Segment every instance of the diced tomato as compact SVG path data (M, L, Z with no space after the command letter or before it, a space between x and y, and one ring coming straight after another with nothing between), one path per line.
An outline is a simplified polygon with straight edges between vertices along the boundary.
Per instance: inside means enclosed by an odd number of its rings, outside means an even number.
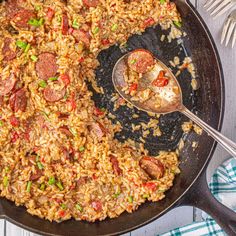
M138 84L136 83L134 83L130 86L129 91L130 93L137 90L138 86Z
M68 86L70 83L70 78L68 74L63 74L59 76L61 77L60 78L63 82L65 86Z
M64 217L66 213L64 210L60 210L58 213L60 217Z
M163 70L162 69L159 73L158 78L163 78L165 76L166 72Z
M41 162L45 163L45 158L43 157L41 157Z
M68 101L69 105L70 105L70 109L68 110L72 111L76 109L77 105L75 99L75 93L73 93L72 92L71 97Z
M162 87L166 86L168 83L168 79L164 77L164 78L154 80L152 83L153 86Z
M101 42L104 46L111 44L110 43L109 39L102 39Z
M30 130L27 130L27 131L23 133L24 137L25 140L29 142L30 140Z
M19 139L19 134L15 131L12 132L11 142L14 143Z
M95 180L99 178L95 175L97 174L93 174L92 176L93 180Z
M97 200L98 201L93 201L91 204L95 211L101 211L102 209L102 205L101 201Z
M69 34L73 34L74 30L71 26L68 31Z
M80 57L78 61L81 63L84 62L84 57Z
M95 106L94 113L97 117L98 116L104 115L104 111L103 111L100 109L96 107Z
M46 15L47 15L48 20L51 21L55 13L55 11L53 9L49 7Z
M18 127L20 123L18 119L14 116L11 116L10 118L10 122L12 126L17 127Z
M152 191L155 191L157 188L157 184L153 182L147 182L143 185Z
M144 27L147 27L153 25L155 22L153 18L151 17L150 17L144 20Z
M59 204L62 202L60 199L56 198L53 199Z

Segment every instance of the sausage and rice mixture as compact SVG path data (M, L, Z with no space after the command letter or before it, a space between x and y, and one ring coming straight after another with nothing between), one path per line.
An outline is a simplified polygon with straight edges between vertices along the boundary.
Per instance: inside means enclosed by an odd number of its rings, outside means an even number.
M143 32L145 28L158 23L171 24L180 20L175 5L167 0L59 0L8 0L0 3L0 162L0 196L15 202L15 204L25 206L30 214L53 221L58 222L72 218L89 221L102 220L108 217L113 218L119 216L123 211L132 212L147 200L158 201L164 198L164 192L172 186L175 174L179 172L178 165L178 160L175 152L160 152L159 156L151 157L141 144L137 149L130 140L123 143L118 142L114 137L115 132L119 131L119 127L111 123L105 112L95 107L92 96L86 85L86 81L95 81L95 69L98 65L97 56L100 51L116 43L124 44L131 34Z

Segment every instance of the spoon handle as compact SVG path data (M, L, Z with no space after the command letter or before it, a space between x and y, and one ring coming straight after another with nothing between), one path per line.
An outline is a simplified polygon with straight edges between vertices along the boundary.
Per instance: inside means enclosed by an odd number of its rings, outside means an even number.
M180 112L187 116L189 118L199 126L206 132L225 149L229 153L234 157L236 157L236 143L235 143L229 139L213 128L206 123L198 117L185 107L184 107L180 109Z

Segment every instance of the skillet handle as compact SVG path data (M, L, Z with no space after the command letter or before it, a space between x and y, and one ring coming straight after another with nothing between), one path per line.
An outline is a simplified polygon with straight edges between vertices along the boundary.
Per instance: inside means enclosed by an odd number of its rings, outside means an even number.
M190 205L201 209L208 213L219 225L229 236L235 236L236 234L236 213L219 202L212 194L209 189L206 178L206 171L204 171L204 172L193 185L187 193L184 198L180 205Z

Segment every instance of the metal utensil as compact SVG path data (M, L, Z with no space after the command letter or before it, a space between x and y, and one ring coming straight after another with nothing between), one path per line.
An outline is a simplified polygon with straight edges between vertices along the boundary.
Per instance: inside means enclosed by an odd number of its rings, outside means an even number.
M225 46L227 46L232 36L232 47L233 49L236 39L236 10L235 8L230 14L224 24L222 33L221 38L221 43L222 45L225 39Z
M220 16L230 9L231 8L236 5L236 0L210 0L206 2L204 6L207 10L208 11L212 10L213 11L209 14L215 17L213 18L216 18Z
M158 107L155 103L155 99L150 98L147 102L133 101L131 95L127 94L122 90L127 84L125 80L124 73L127 66L126 60L130 53L126 54L118 60L113 69L112 78L113 83L117 91L125 100L141 110L158 114L164 114L173 112L178 111L184 114L198 125L220 144L226 150L232 155L236 157L236 144L232 141L210 126L194 114L183 105L182 96L182 91L180 86L176 78L168 67L163 63L160 60L156 59L157 63L151 71L144 74L141 80L146 82L141 85L145 85L150 89L156 93L161 94L162 100L162 105ZM169 78L169 82L168 86L160 88L152 85L152 81L159 75L160 70L165 70ZM178 92L176 94L176 88Z

